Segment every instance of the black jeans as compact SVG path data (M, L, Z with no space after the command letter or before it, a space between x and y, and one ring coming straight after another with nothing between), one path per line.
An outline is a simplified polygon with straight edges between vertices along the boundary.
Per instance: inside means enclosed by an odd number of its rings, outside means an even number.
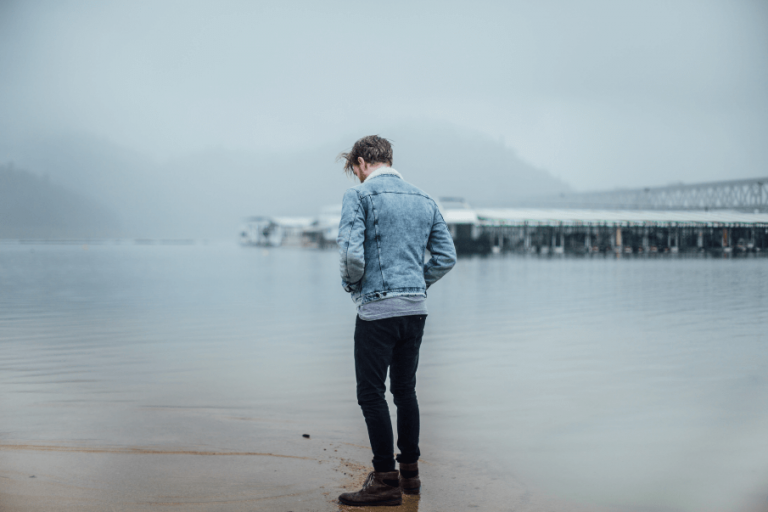
M390 387L397 410L397 445L400 452L396 459L402 463L412 463L418 461L420 454L418 445L420 425L418 403L415 391L417 368L426 315L413 315L368 321L357 318L354 338L355 344L354 348L358 403L362 408L374 457L373 464L375 471L393 471L395 467L393 434L389 411L385 398L385 383L388 367L390 375Z

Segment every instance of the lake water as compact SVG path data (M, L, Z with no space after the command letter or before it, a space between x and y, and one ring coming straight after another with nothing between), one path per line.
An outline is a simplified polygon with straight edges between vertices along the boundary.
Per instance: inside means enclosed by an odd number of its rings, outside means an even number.
M423 458L475 471L493 470L494 477L522 483L532 496L547 496L559 504L641 511L768 510L768 259L685 259L544 258L500 255L465 259L429 292L427 321L417 388L422 411ZM0 245L0 443L76 443L106 446L202 444L235 447L246 430L204 429L214 416L255 417L300 431L327 432L365 444L364 424L355 400L352 349L355 308L340 286L336 252L294 248L241 248L229 243L185 246L122 245ZM175 409L188 412L165 416L152 411ZM424 495L420 510L434 510Z

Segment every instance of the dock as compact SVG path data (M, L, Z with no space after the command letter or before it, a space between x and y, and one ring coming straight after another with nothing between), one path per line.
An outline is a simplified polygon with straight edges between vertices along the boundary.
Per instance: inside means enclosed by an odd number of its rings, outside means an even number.
M441 197L438 203L459 254L488 254L506 252L541 254L672 254L681 253L768 254L768 178L661 187L561 195L549 198L527 198L521 208L473 208L460 197ZM240 243L245 246L269 246L292 245L321 248L335 248L341 214L341 205L325 207L316 217L280 217L260 216L247 218L240 232Z
M700 211L690 210L670 211L559 209L480 209L476 211L478 220L473 244L476 253L510 251L544 254L551 253L629 253L642 254L692 252L749 252L756 253L768 251L768 213L747 213L735 211Z
M443 215L451 230L457 250L464 253L489 253L509 251L540 254L589 253L646 254L691 252L708 253L765 253L768 249L768 177L692 184L676 184L660 187L565 194L518 200L518 208L472 208L460 198L443 198Z

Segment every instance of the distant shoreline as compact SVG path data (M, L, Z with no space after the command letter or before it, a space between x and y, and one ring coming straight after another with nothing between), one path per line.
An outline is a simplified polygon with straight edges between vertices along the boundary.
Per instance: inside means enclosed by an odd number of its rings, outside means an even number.
M139 238L32 238L0 238L0 245L12 245L16 244L25 245L127 245L207 245L211 242L209 240L187 239L171 239L165 238L161 239Z

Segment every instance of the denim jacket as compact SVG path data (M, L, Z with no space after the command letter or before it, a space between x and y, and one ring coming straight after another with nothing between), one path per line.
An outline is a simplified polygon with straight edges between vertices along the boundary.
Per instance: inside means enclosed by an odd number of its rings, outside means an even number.
M400 174L390 167L381 167L369 175L363 183L347 190L344 197L337 241L340 253L340 271L344 290L351 293L353 301L358 305L378 300L399 296L426 296L426 289L446 274L456 264L456 254L452 238L435 201L424 192L403 180ZM432 257L425 263L426 250Z

